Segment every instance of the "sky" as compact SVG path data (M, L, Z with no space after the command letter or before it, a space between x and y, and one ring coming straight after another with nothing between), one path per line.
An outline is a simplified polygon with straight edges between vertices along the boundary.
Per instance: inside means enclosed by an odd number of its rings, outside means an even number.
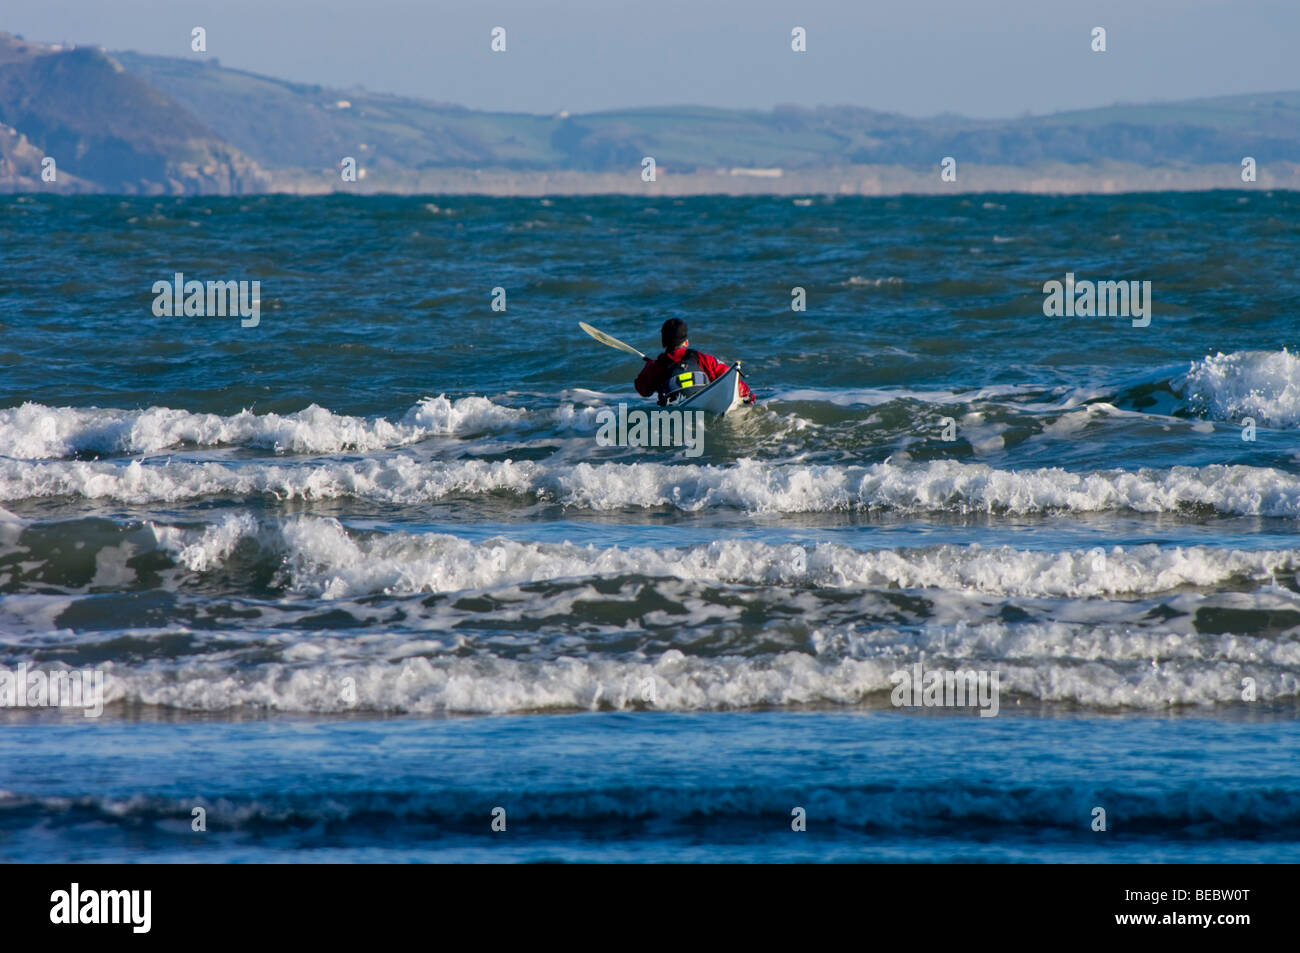
M989 119L1133 102L1300 89L1300 0L784 0L145 0L0 0L0 28L39 42L69 42L173 56L217 58L224 66L343 89L358 87L490 110L541 113L682 104L765 109L779 104L860 106L918 116L950 113ZM190 51L191 28L206 29L207 53ZM791 29L805 28L807 52L791 51ZM492 28L505 28L506 52L490 50ZM1107 52L1092 52L1092 30L1105 27Z

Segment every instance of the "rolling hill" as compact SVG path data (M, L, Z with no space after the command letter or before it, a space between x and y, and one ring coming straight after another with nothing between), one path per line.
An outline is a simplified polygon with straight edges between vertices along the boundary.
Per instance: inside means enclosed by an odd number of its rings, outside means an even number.
M781 106L765 111L672 106L569 115L480 112L448 103L293 82L223 67L214 57L185 59L36 45L0 32L0 190L40 189L39 155L55 155L67 179L59 189L128 192L194 192L321 191L339 187L339 161L353 155L369 185L402 192L429 188L429 182L459 183L468 191L488 173L497 176L496 190L590 177L619 191L647 154L672 174L701 176L778 169L813 183L876 167L928 175L943 156L956 156L964 167L1051 168L1051 181L1086 181L1104 167L1178 172L1213 167L1215 183L1249 154L1262 164L1290 163L1281 180L1289 184L1300 159L1300 92L1286 92L1102 108L1004 120L974 120L951 116L918 118L848 106Z

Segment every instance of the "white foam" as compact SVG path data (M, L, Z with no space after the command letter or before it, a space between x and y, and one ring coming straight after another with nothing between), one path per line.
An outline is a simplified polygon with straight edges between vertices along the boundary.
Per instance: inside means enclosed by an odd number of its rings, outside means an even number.
M1015 385L996 385L987 387L962 391L940 390L921 391L904 388L857 388L839 389L801 388L784 390L773 395L773 400L823 402L843 407L856 406L878 406L901 400L908 400L937 405L948 405L991 400L1035 390Z
M329 598L353 598L375 593L403 594L483 589L549 580L630 574L745 585L859 589L876 588L965 590L1009 596L1089 597L1150 594L1188 587L1218 587L1231 580L1268 580L1300 569L1300 550L1238 550L1204 546L1164 548L1154 546L1050 552L948 545L890 550L860 550L837 544L770 544L732 539L685 547L601 547L495 538L481 543L446 534L397 532L378 534L350 532L334 519L305 517L261 525L248 514L237 514L201 531L154 526L156 537L188 568L199 573L218 568L245 536L280 552L295 589Z
M1255 679L1261 703L1300 698L1300 642L1289 632L1204 631L1195 621L1206 606L1283 620L1300 605L1295 593L1269 581L1297 573L1300 550L1244 551L1202 546L1053 552L951 545L895 550L859 550L837 544L764 544L732 539L681 547L601 547L496 538L477 542L442 534L348 530L334 520L309 516L259 523L246 513L202 529L154 526L155 537L193 572L217 571L245 539L274 548L288 590L281 604L315 608L300 597L353 600L347 609L365 615L366 597L378 593L416 597L426 592L493 591L493 608L468 608L448 599L425 603L397 632L384 627L393 606L379 606L366 631L315 631L306 639L287 615L282 630L269 606L255 631L196 631L190 655L106 664L108 699L187 709L269 708L283 711L486 712L648 708L702 710L764 706L886 704L891 674L910 665L998 671L1005 709L1011 696L1104 709L1238 703L1244 678ZM0 627L27 645L69 646L78 637L59 628L72 595L42 593L13 594L0 601ZM641 578L624 579L615 592L595 580L619 575L656 578L655 591L676 607L634 609L633 621L538 632L538 619L565 619L594 600L636 604L646 589ZM704 627L732 627L770 598L800 620L774 626L771 640L730 641L723 656L712 639L701 653L694 648ZM888 592L897 588L925 594L917 624L902 626ZM1050 611L1050 621L1004 622L996 616L1010 597L1028 613ZM750 591L719 601L698 584L750 586ZM491 621L491 638L475 635L463 623L485 615ZM682 649L652 652L635 647L679 638ZM527 589L526 584L563 578L572 585ZM627 652L608 649L611 633L628 645ZM111 569L121 564L121 547L112 547ZM1150 612L1158 604L1169 611L1164 623ZM137 635L153 642L159 630L143 628ZM118 630L112 638L136 638L137 632Z
M903 284L903 280L901 277L893 276L874 278L869 278L861 276L852 276L841 284L851 287L870 287L899 286Z
M1262 704L1300 697L1300 647L1293 642L1227 636L1237 651L1206 658L1205 638L1185 639L1178 645L1163 633L1131 633L1057 624L989 625L924 630L921 634L882 630L830 640L815 632L816 654L788 651L761 658L688 656L673 648L655 657L526 660L478 655L463 657L459 645L438 653L387 660L335 659L300 663L274 662L247 669L209 660L140 668L106 665L106 702L124 700L192 710L220 710L249 707L304 712L344 711L501 713L579 709L720 710L766 706L888 704L892 674L922 660L926 667L998 671L1002 710L1014 704L1014 696L1102 709L1161 709L1173 705L1210 705L1240 702L1242 678L1253 678Z
M220 523L206 527L198 539L187 539L188 535L173 527L152 527L160 544L174 550L179 561L193 572L207 572L220 567L229 557L242 539L259 534L259 524L251 514L242 513L227 517Z
M400 453L392 457L282 465L169 462L163 464L63 461L39 462L0 459L0 502L45 497L68 496L136 503L172 502L215 496L273 496L280 499L360 498L393 503L417 503L504 491L590 510L669 507L690 512L728 506L754 512L816 512L890 509L903 512L1013 513L1134 511L1145 513L1170 513L1201 507L1228 514L1300 518L1300 477L1272 468L1222 465L1076 473L1056 468L1011 471L974 463L935 460L924 464L883 463L867 466L796 465L769 466L747 459L730 466L676 465L654 463L548 464L531 461L482 461L426 462Z
M410 409L399 422L340 415L314 404L293 414L255 414L246 410L231 417L158 407L141 410L53 407L30 403L0 411L0 456L24 459L58 459L78 453L151 453L187 444L206 446L235 445L270 449L278 453L334 453L346 450L375 450L401 446L435 435L480 431L511 423L523 417L526 411L495 404L487 398L472 396L453 401L443 396L425 399Z
M1190 405L1215 419L1237 421L1247 417L1253 417L1257 424L1281 428L1300 427L1300 357L1284 349L1280 352L1250 351L1218 354L1193 363L1187 374L1176 384L1185 390Z

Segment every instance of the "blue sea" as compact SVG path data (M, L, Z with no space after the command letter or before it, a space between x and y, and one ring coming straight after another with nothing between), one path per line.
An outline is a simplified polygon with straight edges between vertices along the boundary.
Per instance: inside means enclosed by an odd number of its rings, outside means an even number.
M801 197L0 197L0 859L8 862L659 861L1295 862L1300 851L1300 193L1259 191L1098 196ZM642 363L581 333L581 320L652 354L665 318L685 318L693 347L743 365L760 404L707 422L701 453L598 441L608 411L651 407L630 386ZM1045 283L1151 282L1148 316L1045 313ZM155 282L257 281L258 316L158 313ZM900 672L977 673L996 682L993 706L898 697ZM5 697L5 685L34 672L100 679L102 711Z

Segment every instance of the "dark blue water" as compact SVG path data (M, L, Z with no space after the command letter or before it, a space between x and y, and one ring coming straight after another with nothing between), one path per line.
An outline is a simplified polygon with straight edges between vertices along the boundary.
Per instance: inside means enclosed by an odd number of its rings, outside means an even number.
M10 859L701 859L1280 860L1296 842L1296 717L1300 707L1300 364L1295 316L1300 228L1295 192L1084 197L790 198L0 198L0 704L7 672L72 670L102 676L104 711L93 719L28 705L0 724L0 855ZM695 347L743 363L761 404L707 424L702 452L600 443L601 411L642 403L629 386L641 363L580 333L583 320L652 353L664 318L685 317ZM896 708L892 676L917 666L998 676L999 711ZM1151 282L1149 324L1136 315L1047 317L1044 283L1078 279ZM255 327L235 315L155 315L154 282L186 279L260 282ZM197 845L187 822L191 798L210 807L211 829ZM482 832L487 802L507 807L509 836ZM1113 838L1091 831L1089 810L1109 804ZM788 831L793 805L808 808L808 832Z
M12 861L42 855L96 863L141 859L187 862L624 860L651 862L737 861L1294 862L1300 845L1300 738L1295 721L1069 717L1043 718L1013 714L991 720L882 713L585 714L464 719L369 721L278 719L270 722L8 726L0 738L4 763L23 763L38 794L6 798L0 856ZM1104 810L1105 830L1093 830L1096 808ZM802 808L805 830L795 831L796 808Z

